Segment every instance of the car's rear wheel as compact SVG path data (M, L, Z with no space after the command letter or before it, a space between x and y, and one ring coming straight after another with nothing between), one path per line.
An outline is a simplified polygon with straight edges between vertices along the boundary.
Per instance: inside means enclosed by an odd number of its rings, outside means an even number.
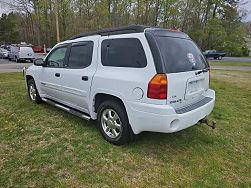
M33 103L37 103L37 104L42 102L42 100L39 94L34 81L33 79L29 79L27 82L28 90L28 94L30 99Z
M222 60L222 56L218 56L220 57L217 59Z
M19 60L15 55L15 62L18 63L19 61Z
M97 122L98 128L103 137L109 142L115 145L122 145L130 141L131 135L133 135L128 119L126 111L123 105L119 102L113 100L109 100L102 103L98 108L98 120Z

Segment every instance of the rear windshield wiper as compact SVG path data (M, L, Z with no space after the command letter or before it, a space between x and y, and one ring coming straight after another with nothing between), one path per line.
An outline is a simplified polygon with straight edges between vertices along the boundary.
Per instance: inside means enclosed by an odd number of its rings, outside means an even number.
M206 69L203 69L195 73L195 75L198 75L204 72L208 72L209 70L209 68L204 68Z

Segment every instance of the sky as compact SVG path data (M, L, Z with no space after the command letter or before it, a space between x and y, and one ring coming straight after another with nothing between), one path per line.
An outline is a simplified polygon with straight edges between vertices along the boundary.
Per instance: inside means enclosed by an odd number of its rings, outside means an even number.
M241 2L248 2L244 5L245 4L241 5L241 8L245 8L249 13L245 19L242 21L251 21L251 0L241 0ZM13 1L11 0L0 0L0 16L3 13L8 13L9 11L9 6L4 3L10 3Z
M9 11L9 7L5 5L7 4L3 3L5 2L9 3L11 1L9 0L0 0L0 14L5 13Z
M244 21L251 21L251 0L243 0L240 2L246 2L246 4L242 5L241 8L243 8L247 10L248 12L249 13Z
M9 3L12 1L10 0L0 0L0 15L2 15L4 13L8 13L9 11L9 7L5 4L6 2Z

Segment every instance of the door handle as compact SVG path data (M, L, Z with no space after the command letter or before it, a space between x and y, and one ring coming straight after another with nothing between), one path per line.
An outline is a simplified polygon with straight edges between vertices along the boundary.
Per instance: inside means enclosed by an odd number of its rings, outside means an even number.
M88 81L88 76L82 76L82 80L84 81Z
M55 73L56 78L57 77L60 77L60 73Z

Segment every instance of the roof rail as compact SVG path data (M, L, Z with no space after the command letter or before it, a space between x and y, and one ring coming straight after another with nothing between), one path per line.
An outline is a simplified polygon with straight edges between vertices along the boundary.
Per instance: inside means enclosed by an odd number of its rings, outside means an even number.
M125 34L132 33L136 33L145 32L143 31L147 28L149 28L149 26L139 25L129 25L131 26L126 26L114 28L109 28L97 31L84 33L79 34L72 37L68 40L73 40L78 38L83 37L95 35L107 36L110 35Z

